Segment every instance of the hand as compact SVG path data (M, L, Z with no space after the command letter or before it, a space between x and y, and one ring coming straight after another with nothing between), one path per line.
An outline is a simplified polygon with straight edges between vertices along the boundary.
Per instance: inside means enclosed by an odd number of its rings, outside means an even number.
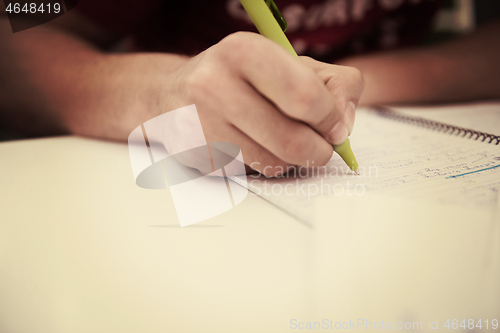
M280 46L258 34L239 32L227 37L204 52L192 58L175 73L171 88L165 91L166 109L171 110L191 104L196 105L207 142L224 141L235 143L241 148L246 164L267 176L277 176L287 171L289 166L324 165L329 161L333 152L331 144L341 144L352 131L355 109L363 90L363 79L359 71L353 68L322 63L306 57L295 58Z

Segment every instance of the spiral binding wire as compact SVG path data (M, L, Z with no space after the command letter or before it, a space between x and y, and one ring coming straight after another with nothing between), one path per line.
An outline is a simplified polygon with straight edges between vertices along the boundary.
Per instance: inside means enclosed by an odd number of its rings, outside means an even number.
M379 106L374 107L374 109L382 117L423 127L449 134L464 137L471 139L477 140L481 138L481 141L489 144L493 143L498 146L500 142L500 136L465 128L434 121L419 117L404 115L395 111Z

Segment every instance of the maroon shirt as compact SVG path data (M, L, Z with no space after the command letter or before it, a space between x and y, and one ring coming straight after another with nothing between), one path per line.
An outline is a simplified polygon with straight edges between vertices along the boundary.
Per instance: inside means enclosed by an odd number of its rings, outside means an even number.
M288 23L287 35L298 54L305 54L324 61L331 61L349 55L413 45L421 41L428 29L436 12L442 4L442 0L274 0ZM180 0L176 1L146 0L139 1L127 0L81 0L76 8L90 19L114 32L133 36L137 50L161 51L194 55L216 43L227 35L237 31L256 31L238 0Z

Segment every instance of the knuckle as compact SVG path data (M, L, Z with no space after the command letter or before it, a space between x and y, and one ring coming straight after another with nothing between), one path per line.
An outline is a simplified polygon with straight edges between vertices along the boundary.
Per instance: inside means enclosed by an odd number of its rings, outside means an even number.
M352 67L348 67L348 73L349 77L351 77L354 83L358 88L362 90L364 86L364 78L361 71L359 69Z
M302 61L309 62L318 62L315 59L309 56L303 55L305 56L301 56L299 57Z
M250 33L246 32L237 32L227 36L219 42L214 50L213 55L218 61L230 66L234 65L238 66L241 62L245 60L249 53L252 49L254 43Z
M225 43L229 43L232 45L236 44L237 45L238 45L243 42L248 43L251 38L252 34L248 32L240 31L238 31L230 34L221 40L221 42Z
M202 97L211 95L212 90L213 86L214 78L216 74L213 69L209 66L199 66L189 73L184 79L182 85L182 89L186 97L190 100L194 101Z

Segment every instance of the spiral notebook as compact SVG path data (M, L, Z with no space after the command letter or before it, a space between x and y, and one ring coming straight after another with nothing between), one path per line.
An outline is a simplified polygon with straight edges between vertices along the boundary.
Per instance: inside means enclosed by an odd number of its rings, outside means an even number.
M497 145L500 143L500 135L488 133L477 129L465 128L457 125L449 124L418 116L403 113L384 107L378 106L373 108L381 116L386 118L418 126L427 128L449 134L463 137L474 140ZM498 115L499 126L500 124L500 113ZM475 114L470 114L470 117L475 117ZM500 130L500 125L497 129Z
M327 165L318 169L302 169L300 173L298 167L280 178L270 178L249 176L246 184L237 176L233 180L304 222L311 223L315 198L327 196L333 200L339 196L358 196L371 193L383 196L394 196L408 198L414 200L426 200L451 205L470 206L480 208L490 208L496 205L500 184L500 133L488 133L483 131L433 120L384 107L358 110L354 131L351 136L351 145L360 166L360 176L356 175L347 169L344 162L335 154ZM500 120L500 105L496 104L494 118ZM475 113L471 111L471 116L476 122ZM453 113L449 112L450 117L453 121Z

